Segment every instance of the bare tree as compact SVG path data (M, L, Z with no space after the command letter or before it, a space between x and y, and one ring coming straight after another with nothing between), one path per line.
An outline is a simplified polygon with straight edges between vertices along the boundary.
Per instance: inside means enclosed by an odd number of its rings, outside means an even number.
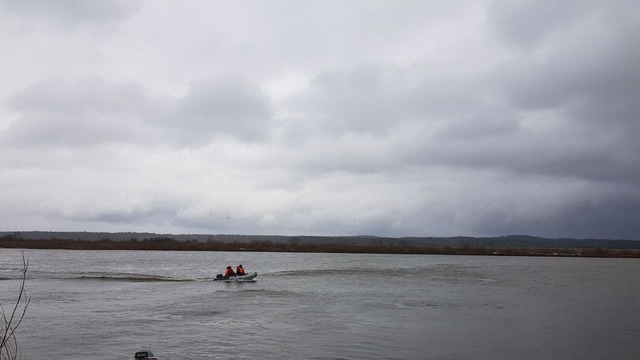
M27 296L25 289L26 276L28 268L29 262L25 257L23 252L22 257L23 264L22 271L22 278L19 293L13 308L7 312L0 302L0 360L14 360L19 358L20 351L15 334L18 327L21 323L26 313L31 298Z

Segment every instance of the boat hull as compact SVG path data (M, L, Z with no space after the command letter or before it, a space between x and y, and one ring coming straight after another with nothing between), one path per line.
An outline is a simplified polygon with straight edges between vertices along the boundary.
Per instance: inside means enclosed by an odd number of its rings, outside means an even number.
M223 274L218 274L216 278L213 279L213 281L237 282L241 282L254 281L253 279L257 276L257 272L253 272L245 275L238 276L234 276L226 277L221 275Z

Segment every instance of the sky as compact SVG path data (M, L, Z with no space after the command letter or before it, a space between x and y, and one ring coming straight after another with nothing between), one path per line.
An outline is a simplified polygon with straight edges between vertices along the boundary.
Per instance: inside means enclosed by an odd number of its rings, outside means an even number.
M519 234L547 237L640 239L640 2L633 0L518 0L382 1L372 0L284 1L125 0L103 1L62 0L0 0L0 230L147 232L179 234L348 235L402 236L497 236Z

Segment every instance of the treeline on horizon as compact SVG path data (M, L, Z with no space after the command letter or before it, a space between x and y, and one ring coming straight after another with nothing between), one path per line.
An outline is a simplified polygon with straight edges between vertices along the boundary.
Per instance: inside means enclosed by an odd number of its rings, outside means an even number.
M6 232L0 234L0 247L9 248L90 250L155 250L178 251L244 251L358 253L413 254L468 255L548 256L615 257L640 258L640 241L630 240L600 240L548 239L525 236L515 236L495 238L385 238L365 236L348 237L280 236L237 235L177 235L161 236L149 233L104 233ZM62 237L63 233L72 236ZM35 234L46 234L39 237Z

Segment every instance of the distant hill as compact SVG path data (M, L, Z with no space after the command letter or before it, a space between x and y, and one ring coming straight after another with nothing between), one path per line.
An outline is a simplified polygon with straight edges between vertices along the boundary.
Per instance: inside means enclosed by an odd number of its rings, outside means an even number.
M268 241L275 244L327 244L350 245L381 246L451 247L486 248L513 248L536 249L584 249L588 248L609 249L640 249L640 240L545 238L522 235L514 235L495 237L401 237L397 238L369 236L310 236L246 235L220 234L216 235L198 234L167 234L124 232L111 233L107 232L57 232L35 231L22 231L12 232L0 232L0 237L11 236L25 240L39 240L46 239L96 241L106 240L115 241L126 241L135 240L142 241L154 239L170 239L178 241L236 243L247 243L259 241Z

